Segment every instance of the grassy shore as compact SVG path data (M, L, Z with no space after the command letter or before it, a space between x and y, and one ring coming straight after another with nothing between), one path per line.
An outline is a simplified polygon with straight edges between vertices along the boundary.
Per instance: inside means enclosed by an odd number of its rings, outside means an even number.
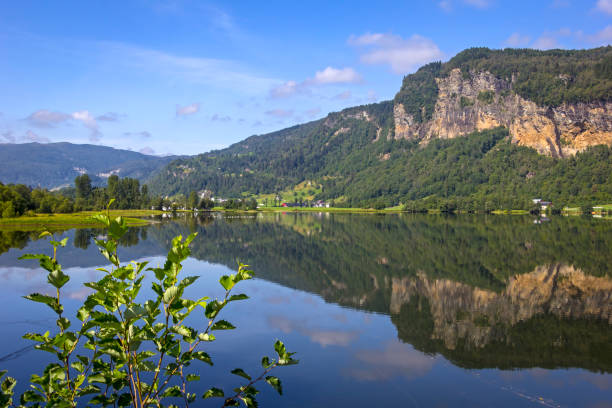
M99 211L85 211L82 212L66 214L36 214L36 216L26 216L11 218L0 218L0 230L30 230L59 229L79 227L101 227L100 223L92 218L93 215L100 213ZM162 214L164 212L151 210L111 210L110 215L115 217L122 216L126 218L128 225L134 226L147 224L150 221L138 217Z
M261 207L256 211L263 212L318 212L341 213L398 213L403 212L400 207L396 207L378 210L374 209L354 208L345 208L331 207L327 208L323 207Z

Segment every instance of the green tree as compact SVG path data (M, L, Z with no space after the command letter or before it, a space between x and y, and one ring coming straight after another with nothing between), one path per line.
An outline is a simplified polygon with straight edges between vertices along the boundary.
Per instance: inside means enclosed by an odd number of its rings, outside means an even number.
M92 185L91 180L88 174L83 174L76 177L75 182L76 194L77 198L82 198L88 200L92 192Z
M188 207L189 209L193 209L197 208L198 204L198 196L196 192L195 191L191 191L191 192L188 199Z
M101 214L94 217L107 228L108 240L96 239L96 243L107 260L111 263L110 268L100 270L106 274L101 280L85 284L93 291L76 313L76 328L72 330L73 322L66 316L62 298L62 289L71 278L63 272L57 260L57 250L65 246L68 238L58 241L52 239L53 257L41 254L25 255L20 259L36 259L48 273L48 282L53 287L55 295L31 294L26 299L49 306L57 316L55 333L28 333L24 337L37 343L36 349L51 353L57 360L49 364L40 375L31 375L32 388L21 395L20 402L25 406L76 407L79 401L104 405L141 407L160 406L169 398L180 398L185 407L197 399L193 383L201 378L191 366L195 364L212 364L212 357L202 349L209 343L216 340L214 331L235 329L229 321L218 319L222 311L231 302L247 299L246 295L233 293L234 286L244 280L251 279L252 273L246 265L240 264L237 273L220 277L219 282L226 292L221 299L200 298L196 300L184 298L184 290L196 281L197 275L179 279L183 261L190 255L189 245L197 234L192 234L184 240L181 236L174 238L164 266L146 269L156 277L152 284L153 298L142 302L136 300L141 291L147 262L120 263L117 252L119 242L128 230L125 220ZM265 357L261 360L262 372L260 376L252 376L239 367L230 372L245 379L247 383L226 394L223 390L213 387L202 393L201 398L221 397L224 406L237 406L240 400L248 407L257 407L255 398L259 391L253 385L259 381L265 381L277 391L282 392L280 379L267 374L276 367L297 364L292 353L288 352L282 342L277 340L274 346L276 358ZM12 406L15 380L9 377L3 380L0 397L0 406ZM185 326L185 320L196 310L202 310L206 319L201 329ZM40 236L52 236L47 232ZM7 373L2 370L0 378Z

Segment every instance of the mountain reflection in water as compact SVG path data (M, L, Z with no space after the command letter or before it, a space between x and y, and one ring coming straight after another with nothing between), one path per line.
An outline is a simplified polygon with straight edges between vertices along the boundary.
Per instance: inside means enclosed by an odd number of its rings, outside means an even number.
M612 224L584 218L556 218L547 224L535 225L529 217L474 217L341 215L323 214L260 214L256 217L227 217L213 216L185 217L142 228L132 228L123 241L122 259L164 254L174 236L196 231L200 234L193 244L192 258L234 267L237 259L252 266L260 278L321 295L327 301L346 306L390 315L400 339L427 353L440 353L458 365L471 368L577 367L606 372L612 371L612 270ZM62 258L80 266L99 259L91 254L98 251L90 245L91 238L103 231L83 229L75 232L72 249ZM1 232L0 248L5 251L10 247L22 248L37 235L18 232ZM317 333L320 344L346 342L351 333L334 338L328 333ZM20 252L13 250L11 256L0 257L0 264L6 266L24 265L14 261ZM311 336L305 328L292 327Z

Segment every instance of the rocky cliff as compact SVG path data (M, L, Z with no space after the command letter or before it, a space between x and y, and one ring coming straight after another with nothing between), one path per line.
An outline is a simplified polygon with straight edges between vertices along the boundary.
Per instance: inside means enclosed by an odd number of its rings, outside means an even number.
M500 79L489 72L467 73L455 67L446 77L436 78L438 94L431 120L419 122L412 115L407 113L403 103L396 102L393 109L395 138L419 139L425 142L434 138L452 138L480 130L503 126L509 129L514 143L535 148L539 153L561 158L585 149L589 146L600 144L612 145L612 101L599 101L587 103L564 103L557 107L541 106L518 95L514 90L514 77L509 80ZM568 78L559 75L558 79L560 87Z
M434 324L432 338L443 341L446 348L454 349L460 340L477 347L482 347L493 341L504 341L506 337L506 330L522 321L526 321L538 315L551 314L561 318L580 319L588 318L602 320L612 324L612 280L587 275L571 266L556 264L537 267L533 272L512 277L504 291L499 293L444 279L438 280L421 275L415 278L393 278L391 285L391 292L390 310L392 315L400 314L403 305L409 303L413 296L420 296L428 299Z

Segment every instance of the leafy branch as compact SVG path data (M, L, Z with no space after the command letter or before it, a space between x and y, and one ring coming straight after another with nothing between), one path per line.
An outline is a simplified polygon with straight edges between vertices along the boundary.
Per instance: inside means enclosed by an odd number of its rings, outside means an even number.
M36 342L35 348L54 354L57 360L46 367L41 375L32 374L31 389L21 394L19 406L76 407L78 403L106 406L161 407L166 400L180 398L186 407L196 400L196 393L189 392L190 384L199 380L201 376L189 371L190 366L198 361L213 366L212 358L204 349L205 345L216 340L215 331L236 329L232 323L218 318L223 309L232 302L248 299L248 295L231 293L236 284L253 276L247 265L239 264L237 273L223 276L218 280L226 292L222 299L201 298L194 300L184 297L185 290L197 280L198 276L179 277L183 262L190 254L190 245L197 235L175 236L163 267L147 268L147 262L132 262L122 265L117 252L119 240L129 230L123 217L111 218L108 212L93 217L107 228L107 237L94 240L101 253L110 263L110 267L97 269L105 275L97 281L83 284L93 290L75 314L81 326L73 332L69 330L72 323L65 315L60 292L70 279L57 261L57 249L66 245L67 237L61 241L50 240L54 252L52 257L43 254L25 255L20 259L37 259L41 267L46 270L48 283L55 289L55 296L38 293L29 294L26 299L46 305L56 313L59 331L53 335L48 330L44 333L28 333L24 337ZM239 375L249 381L226 396L222 389L211 388L203 394L203 398L224 397L223 406L238 406L240 400L248 407L258 406L255 397L259 391L253 386L258 382L264 380L282 394L280 379L267 375L274 368L298 363L278 339L274 346L278 358L263 357L262 362L263 372L254 379L241 368L232 370L232 374ZM7 377L1 384L0 407L13 406L14 379ZM151 286L154 296L143 302L137 302L146 273L151 271L155 278ZM207 319L202 328L189 327L184 322L200 307ZM6 373L0 372L0 380ZM45 232L41 236L52 236Z

